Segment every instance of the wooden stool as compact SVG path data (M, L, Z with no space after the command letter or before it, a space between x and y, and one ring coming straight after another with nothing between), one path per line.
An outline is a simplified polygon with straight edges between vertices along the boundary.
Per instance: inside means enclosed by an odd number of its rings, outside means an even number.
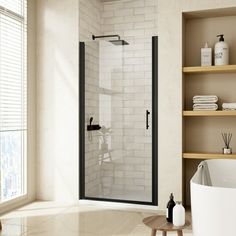
M177 227L175 226L171 223L167 222L166 218L165 216L158 215L149 217L143 219L143 223L152 229L151 236L156 236L156 232L158 231L162 231L162 235L165 236L167 236L167 232L170 231L176 231L178 236L183 236L183 234L182 230L190 226L190 222L188 221L186 221L185 225L180 227Z

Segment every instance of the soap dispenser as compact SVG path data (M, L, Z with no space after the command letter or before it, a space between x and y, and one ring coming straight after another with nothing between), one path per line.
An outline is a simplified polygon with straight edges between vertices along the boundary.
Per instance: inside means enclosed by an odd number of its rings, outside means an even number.
M218 41L215 45L214 55L215 53L215 65L228 65L229 63L229 48L227 43L225 42L224 41L224 35L222 34L216 36L219 37L219 43Z

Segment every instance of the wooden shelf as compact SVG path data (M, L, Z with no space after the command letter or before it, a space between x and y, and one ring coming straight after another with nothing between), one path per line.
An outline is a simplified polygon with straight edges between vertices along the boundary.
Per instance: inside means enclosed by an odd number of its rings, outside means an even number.
M223 66L203 66L187 67L183 67L183 73L236 73L236 65L225 65Z
M217 153L183 153L183 158L186 159L236 159L236 154L229 154L229 155Z
M230 18L224 10L216 13L219 16L214 18L213 12L203 11L183 14L183 24L182 28L183 34L183 39L182 56L184 60L184 64L182 64L182 82L183 86L182 93L183 102L182 117L183 121L182 144L182 172L183 190L182 194L184 203L190 205L191 201L190 192L190 180L194 174L199 163L204 160L225 159L232 159L236 160L236 143L232 142L232 146L234 153L229 155L222 154L223 141L221 138L221 132L227 132L236 133L236 110L198 111L193 111L192 105L191 101L194 95L215 94L220 97L220 103L230 101L236 100L236 95L235 91L236 83L236 55L230 58L231 65L215 66L201 66L200 60L202 44L202 40L195 35L204 35L211 43L215 41L215 30L220 24L227 34L227 38L233 38L235 33L232 26L235 22L236 18L236 14L232 14ZM236 47L236 41L231 44ZM215 149L210 147L219 147Z
M183 116L236 116L236 111L183 111Z

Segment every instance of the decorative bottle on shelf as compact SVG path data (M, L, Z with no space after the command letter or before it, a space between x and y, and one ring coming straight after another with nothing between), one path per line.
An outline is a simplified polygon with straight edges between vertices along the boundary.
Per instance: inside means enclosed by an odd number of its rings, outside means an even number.
M174 198L173 193L171 193L169 202L167 203L166 214L166 218L168 222L172 223L173 221L173 209L175 206Z
M174 208L173 209L173 222L174 226L181 227L179 226L184 226L185 224L185 209L182 205L181 202L176 202L176 204Z
M216 36L219 37L219 43L218 41L215 45L214 55L215 53L215 65L228 65L229 63L229 48L228 44L224 41L224 35L222 34Z
M211 66L212 64L212 50L209 46L208 48L208 42L206 42L204 48L201 48L201 66Z

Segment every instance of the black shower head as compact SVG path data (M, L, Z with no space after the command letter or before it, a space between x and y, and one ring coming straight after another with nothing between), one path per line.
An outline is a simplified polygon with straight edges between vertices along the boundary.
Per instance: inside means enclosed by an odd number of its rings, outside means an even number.
M125 45L129 45L129 43L124 40L112 40L108 41L115 45L118 46Z
M121 40L119 35L108 35L98 36L92 35L92 39L94 40L98 38L104 38L117 37L117 40L112 40L108 41L110 42L117 46L129 45L129 43L124 40Z

